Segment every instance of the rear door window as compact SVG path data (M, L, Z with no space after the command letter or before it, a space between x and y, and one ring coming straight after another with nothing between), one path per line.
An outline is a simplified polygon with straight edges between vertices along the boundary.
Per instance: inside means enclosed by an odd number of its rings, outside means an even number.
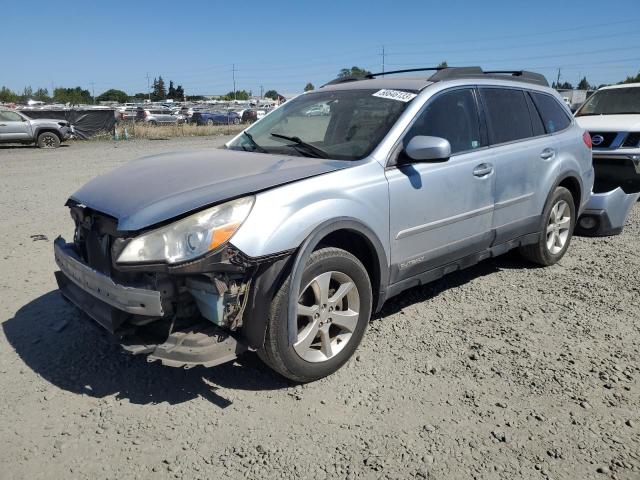
M546 133L544 125L540 115L537 108L534 104L531 98L529 93L525 94L525 95L531 118L534 136L540 136Z
M531 92L531 95L536 106L543 120L546 132L551 133L557 132L565 129L571 124L571 120L565 110L554 97L549 95L535 92Z
M533 137L533 128L524 92L518 89L490 88L480 88L481 96L486 115L488 126L490 143L495 145Z

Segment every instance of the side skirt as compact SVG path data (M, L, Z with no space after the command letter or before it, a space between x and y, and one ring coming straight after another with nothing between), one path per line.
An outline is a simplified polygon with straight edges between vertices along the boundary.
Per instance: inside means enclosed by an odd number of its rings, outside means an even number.
M447 274L473 266L483 260L501 255L515 248L535 243L539 241L540 232L534 232L491 247L484 250L461 258L457 260L395 283L389 286L387 292L386 299L393 297L410 288L417 286L426 284L439 279Z

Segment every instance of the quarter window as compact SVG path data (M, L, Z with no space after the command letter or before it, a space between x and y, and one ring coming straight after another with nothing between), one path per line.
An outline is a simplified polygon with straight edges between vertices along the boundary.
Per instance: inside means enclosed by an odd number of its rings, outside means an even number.
M472 89L458 89L444 94L437 97L428 104L426 108L418 117L405 138L405 144L415 136L431 136L445 138L450 142L452 154L472 150L484 146L482 139L477 106Z
M499 144L518 140L528 138L533 136L533 130L524 92L517 89L489 88L480 88L481 95L487 118L490 140L490 144Z
M549 95L538 93L530 92L543 120L546 132L548 133L552 133L566 129L570 125L571 121L568 115L564 109L555 98Z

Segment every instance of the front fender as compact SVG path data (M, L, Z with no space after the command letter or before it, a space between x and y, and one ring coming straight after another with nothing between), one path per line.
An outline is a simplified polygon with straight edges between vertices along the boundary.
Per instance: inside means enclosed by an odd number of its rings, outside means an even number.
M320 175L283 185L257 194L254 205L250 214L233 238L232 243L246 254L253 257L260 257L298 248L317 227L323 223L341 218L353 218L373 232L380 240L386 256L389 257L389 210L388 187L383 168L374 160L353 167Z

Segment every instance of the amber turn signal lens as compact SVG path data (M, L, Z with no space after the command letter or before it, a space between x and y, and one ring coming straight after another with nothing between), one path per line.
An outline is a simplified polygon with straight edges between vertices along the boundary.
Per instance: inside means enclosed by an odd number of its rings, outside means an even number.
M240 222L236 222L218 227L213 232L211 241L209 246L209 250L213 250L226 242L230 239L240 226L241 224Z

